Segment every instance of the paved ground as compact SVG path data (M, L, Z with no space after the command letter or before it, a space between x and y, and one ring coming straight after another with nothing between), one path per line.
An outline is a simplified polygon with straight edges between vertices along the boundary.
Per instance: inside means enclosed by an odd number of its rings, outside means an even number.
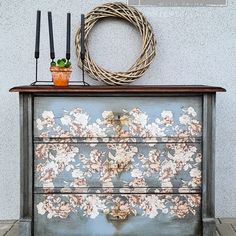
M229 218L220 218L222 219L217 219L217 236L236 236L236 219L234 218L235 219Z
M225 218L221 219L217 219L217 230L216 235L219 236L236 236L236 219L228 218ZM0 236L18 236L18 221L16 220L9 220L5 221L0 221Z

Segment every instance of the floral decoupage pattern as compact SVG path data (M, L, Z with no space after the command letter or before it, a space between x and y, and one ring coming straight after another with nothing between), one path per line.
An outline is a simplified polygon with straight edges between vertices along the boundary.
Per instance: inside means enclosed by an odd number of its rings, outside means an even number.
M183 218L191 214L195 215L200 205L201 177L201 165L202 157L201 146L202 126L200 116L193 106L181 107L179 111L164 110L156 115L150 117L148 112L137 107L119 112L114 112L110 110L103 110L94 120L94 114L86 112L87 111L79 106L71 110L62 111L59 117L55 115L53 110L43 110L41 114L35 118L35 127L36 133L34 150L35 156L35 187L48 193L36 204L39 215L45 215L49 218L57 217L66 218L71 213L82 212L83 215L92 219L97 217L101 213L110 218L115 217L125 219L131 215L141 215L146 217L153 218L160 214L169 214L174 217ZM94 194L87 194L90 188L97 188ZM83 194L78 194L81 189L83 189ZM59 190L60 194L52 194ZM179 193L170 195L173 191Z
M37 201L36 209L39 215L45 215L48 219L57 218L66 219L70 214L74 213L93 219L97 218L98 216L102 214L106 216L108 220L128 220L129 217L136 216L141 216L149 218L154 218L163 215L163 214L171 217L181 219L192 215L194 216L199 214L199 207L201 203L201 197L197 194L180 194L176 195L166 194L162 195L146 194L125 194L119 195L105 194L107 195L99 194L61 194L59 195L38 195L41 197Z
M37 187L51 188L56 187L118 187L167 188L169 189L176 188L180 189L185 188L199 189L201 185L201 146L198 142L193 143L194 135L199 136L202 128L201 123L195 119L197 113L193 107L183 108L180 116L176 122L172 111L163 111L160 118L156 117L155 122L149 122L148 114L137 108L135 108L119 117L111 111L103 111L102 118L98 118L95 123L89 123L90 116L80 108L65 112L60 119L60 123L55 121L55 117L53 111L43 111L41 117L36 119L37 128L40 132L41 142L35 143L35 169L36 177L35 182ZM52 133L58 138L48 139ZM83 140L74 137L88 137ZM176 144L176 134L179 137ZM162 137L162 141L157 139ZM63 179L69 180L63 182ZM114 136L115 132L118 136Z
M135 138L144 139L139 141L148 142L153 142L161 140L167 141L169 137L172 140L195 141L195 137L201 137L202 133L201 117L192 106L187 107L180 107L174 111L166 110L156 113L153 111L146 111L136 107L129 110L122 109L124 110L117 112L106 110L98 114L90 114L80 107L77 107L69 111L66 110L62 111L60 115L55 115L53 110L45 110L35 118L35 132L37 136L46 139L47 137L70 138L86 138L86 142L88 141L95 142L102 138L105 140L109 138L135 139Z
M200 144L186 143L174 143L152 144L152 145L136 143L104 143L88 144L82 143L78 144L64 143L35 144L35 186L47 188L62 187L74 188L89 187L118 188L139 188L139 191L145 192L150 188L157 188L154 192L158 192L158 188L165 189L167 192L173 190L181 192L191 189L199 190L201 186L201 163L202 157Z

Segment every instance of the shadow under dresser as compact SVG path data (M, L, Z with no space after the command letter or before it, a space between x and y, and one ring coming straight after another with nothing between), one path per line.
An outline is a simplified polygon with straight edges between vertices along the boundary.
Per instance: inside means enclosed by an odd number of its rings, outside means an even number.
M20 92L21 150L21 205L20 228L21 236L122 236L195 236L199 235L210 236L215 235L214 182L214 146L215 124L215 92L224 92L224 88L206 86L71 86L64 88L49 86L23 86L12 88L10 92Z

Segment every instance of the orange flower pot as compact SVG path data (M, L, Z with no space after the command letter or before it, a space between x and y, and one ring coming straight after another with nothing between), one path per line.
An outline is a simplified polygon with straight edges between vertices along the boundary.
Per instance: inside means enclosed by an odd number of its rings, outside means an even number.
M54 85L54 86L58 86L65 87L69 85L70 76L72 71L72 70L71 66L70 68L61 68L57 66L53 66L49 68L51 69L50 70L52 74L52 78Z

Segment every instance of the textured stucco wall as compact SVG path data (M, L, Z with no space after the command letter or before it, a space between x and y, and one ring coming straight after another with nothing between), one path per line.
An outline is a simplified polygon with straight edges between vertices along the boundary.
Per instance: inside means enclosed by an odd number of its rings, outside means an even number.
M227 7L185 8L161 8L141 7L137 8L144 13L153 26L158 43L158 52L154 62L151 67L142 79L138 80L135 84L204 84L222 86L228 89L227 93L218 94L217 101L216 176L216 216L221 217L236 217L236 202L235 198L236 192L236 122L235 118L236 112L235 100L236 96L236 83L235 79L236 71L236 3L230 0ZM42 0L38 1L32 0L0 0L0 7L0 109L1 113L0 120L1 127L0 142L0 219L18 218L19 212L19 146L18 95L8 93L9 88L17 85L30 84L34 79L35 70L33 57L35 29L35 16L37 8L42 10L42 20L41 55L39 65L39 79L48 79L50 75L48 71L49 57L47 18L47 10L53 10L54 24L56 57L63 57L65 49L65 36L66 12L72 12L73 36L80 21L80 14L88 12L95 6L107 2L102 0L69 0ZM139 34L128 25L113 20L104 22L92 31L90 48L94 59L101 65L114 70L127 69L138 55L140 48L140 41ZM73 79L76 80L81 74L76 65L75 51L73 47L72 60L74 66ZM90 83L94 83L91 79L87 79Z

